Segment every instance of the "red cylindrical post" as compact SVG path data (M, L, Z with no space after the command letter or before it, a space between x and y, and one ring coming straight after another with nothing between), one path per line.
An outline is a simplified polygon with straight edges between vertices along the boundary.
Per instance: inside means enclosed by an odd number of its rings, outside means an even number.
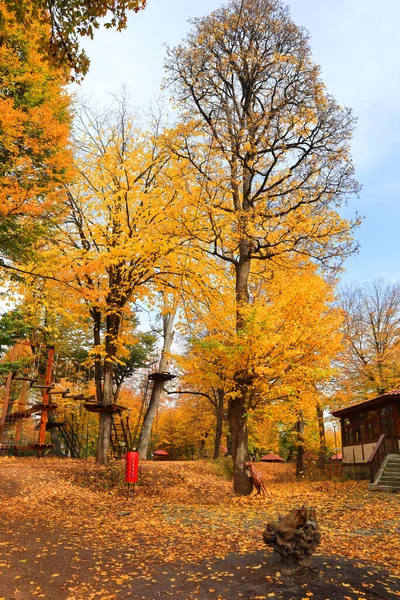
M125 482L130 483L136 483L138 479L138 473L139 453L135 451L128 451L126 454L126 463L125 478Z

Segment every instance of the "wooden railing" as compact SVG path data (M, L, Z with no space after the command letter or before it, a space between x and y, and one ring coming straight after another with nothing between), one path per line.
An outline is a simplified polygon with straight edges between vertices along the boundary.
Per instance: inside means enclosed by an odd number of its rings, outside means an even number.
M390 454L400 454L400 448L399 444L400 436L397 436L382 434L379 439L367 462L370 464L371 480L372 484L375 480L378 472L382 465L385 458Z

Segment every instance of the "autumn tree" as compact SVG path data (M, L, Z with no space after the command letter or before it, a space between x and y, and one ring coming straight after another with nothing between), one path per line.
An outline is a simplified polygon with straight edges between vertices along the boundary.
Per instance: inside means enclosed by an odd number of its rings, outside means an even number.
M325 428L324 411L324 404L322 403L320 398L318 398L315 405L317 418L318 428L319 445L318 460L318 465L322 470L325 466L326 455L327 451L326 436Z
M307 463L307 455L316 456L319 450L318 425L315 409L315 398L312 390L312 386L308 384L298 393L294 390L284 398L278 397L265 404L258 405L255 410L251 412L248 422L250 447L255 450L261 448L277 453L289 461L295 463L297 477L302 477L306 471Z
M208 412L214 414L213 436L214 442L213 459L220 457L221 443L227 406L227 394L232 391L232 381L225 371L226 363L226 353L227 349L218 338L217 332L207 330L207 325L212 326L206 315L202 314L197 309L197 324L200 316L200 331L198 325L193 329L193 321L190 320L188 330L192 330L184 355L175 355L175 361L181 373L177 385L169 387L168 394L179 396L183 395L188 401L196 402L199 396L205 399L208 404ZM222 332L221 323L219 323L219 332ZM221 312L218 312L218 317L221 318ZM224 308L220 304L220 309Z
M3 313L0 318L0 357L12 346L20 339L26 338L33 327L27 323L22 312L19 307L16 307Z
M184 375L181 379L179 389L168 390L168 394L174 395L183 395L190 401L196 401L196 396L200 396L208 401L208 411L214 413L214 433L213 438L214 442L213 457L216 460L220 455L226 405L225 395L226 393L223 387L223 376L214 387L209 380L209 377L211 369L207 369L207 376L204 380L203 376L206 365L209 367L210 363L204 363L202 359L199 355L201 351L200 346L196 349L192 347L190 353L184 365L186 370ZM215 364L216 358L214 354L210 360ZM193 354L197 354L196 358Z
M142 332L136 331L131 340L127 340L125 344L125 353L119 360L115 367L114 376L115 387L114 396L115 401L118 400L122 387L125 383L135 375L138 370L148 365L152 360L155 354L156 336L151 332Z
M158 295L158 306L162 323L162 344L159 362L152 375L150 398L144 418L138 442L138 450L142 459L146 459L152 427L162 393L166 384L174 375L169 373L171 361L171 350L179 314L188 316L187 311L188 306L204 303L216 294L216 289L223 273L210 264L206 257L193 242L196 230L202 226L197 209L190 200L198 194L196 179L186 162L176 160L169 154L171 168L167 172L167 179L172 177L170 185L174 191L174 197L179 208L170 213L171 232L177 233L183 250L173 254L174 264L170 264L168 279ZM176 135L176 131L165 132L164 144L170 154L171 141Z
M75 310L90 315L93 338L92 356L94 363L97 402L110 406L114 400L116 366L127 354L126 337L135 307L134 303L157 290L176 267L172 255L177 254L184 241L171 229L172 215L177 197L172 174L163 180L164 172L169 166L169 156L156 132L147 131L130 116L126 100L117 100L113 109L100 112L85 106L76 121L75 184L66 190L64 205L64 219L55 228L51 239L47 241L32 267L32 276L51 278L63 286ZM97 461L103 464L107 462L111 423L111 413L104 410L101 414L97 456Z
M184 395L188 402L195 402L198 396L200 396L208 401L208 412L213 412L215 420L213 429L214 433L213 437L214 443L213 456L214 460L220 456L224 421L225 397L225 392L221 385L217 387L208 386L198 377L193 385L189 383L192 372L188 371L182 379L180 388L172 390L172 388L166 392L171 395ZM207 438L210 432L207 430Z
M150 398L144 417L138 443L138 449L141 459L146 459L152 427L162 393L168 381L175 378L174 374L169 372L172 358L171 352L176 328L177 315L180 311L182 317L186 312L186 306L205 302L207 297L212 296L212 289L218 280L218 273L211 271L198 254L191 246L192 232L186 216L182 218L186 208L181 204L178 229L181 233L181 242L184 247L184 251L175 256L175 268L170 268L170 274L164 288L159 295L161 299L160 306L162 326L162 341L160 359L152 374ZM182 194L182 199L186 198L186 194Z
M30 34L35 27L35 23L39 22L46 26L46 34L42 35L40 48L43 55L55 65L65 64L69 66L79 78L87 73L90 62L85 52L80 46L80 37L85 36L93 39L94 31L102 25L107 28L114 28L118 31L125 29L127 24L128 11L136 12L145 7L146 0L4 0L9 10L13 12L19 24Z
M17 372L21 375L44 379L47 365L47 353L45 349L49 346L56 347L55 359L53 365L53 381L63 389L67 388L76 393L84 393L89 386L90 372L86 366L90 344L88 320L80 319L78 315L64 309L63 296L59 288L47 285L45 280L35 279L25 286L21 280L13 280L10 289L16 288L17 296L15 307L4 315L0 323L0 337L8 349L21 339L25 342L22 348L29 351L29 355L21 359L13 366L9 364L7 369ZM47 416L49 433L53 447L52 452L59 455L63 452L60 443L60 429L52 423L63 422L67 419L74 422L75 430L87 428L88 417L76 400L58 397L56 414L51 410ZM39 402L41 398L41 390L29 388L27 398L31 401ZM18 356L21 349L18 345Z
M212 430L212 414L208 409L207 400L199 396L190 398L186 396L181 396L176 400L163 402L160 408L154 440L158 447L164 448L169 452L170 458L186 459L203 458L211 451L212 436L210 434Z
M190 162L202 189L197 209L208 224L198 235L198 241L205 251L230 265L234 277L237 308L236 327L238 336L244 328L251 301L250 286L255 263L290 261L292 256L310 257L322 265L341 263L352 249L351 232L355 224L341 218L337 210L357 189L349 148L354 122L350 109L343 108L326 92L317 66L312 63L307 33L291 21L288 9L278 0L233 0L206 18L195 19L191 32L180 46L169 50L166 67L175 102L181 110L181 142L175 153ZM250 494L251 485L244 469L247 451L246 405L253 389L253 374L246 369L235 373L236 395L229 401L229 415L234 463L234 489L239 494Z
M396 283L387 283L382 280L376 280L369 283L348 285L342 289L339 302L345 316L344 325L344 338L343 351L340 358L340 364L341 370L338 393L342 402L373 395L378 395L400 386L400 285Z
M31 10L32 26L28 32L16 19L4 0L0 5L0 258L3 265L10 265L7 259L21 259L30 244L42 233L47 221L57 211L62 189L69 178L69 166L71 157L67 147L70 125L69 99L63 87L67 81L67 70L51 67L43 60L39 50L41 39L48 34L48 26L35 20Z
M252 378L252 389L246 401L246 424L249 436L248 447L277 446L279 437L283 429L291 432L296 428L297 433L292 435L294 447L298 449L299 462L304 448L304 424L316 420L315 404L319 399L318 387L323 387L332 375L332 359L339 353L341 337L340 330L342 319L341 311L333 306L334 296L332 284L318 275L316 267L309 263L308 268L274 268L269 273L264 269L262 278L254 277L250 287L253 303L248 309L244 325L238 334L236 327L234 296L228 286L206 309L206 304L192 306L197 316L192 318L186 328L189 342L186 354L175 359L183 372L174 391L187 397L203 396L214 406L222 395L221 420L229 401L237 395L236 372L248 372Z

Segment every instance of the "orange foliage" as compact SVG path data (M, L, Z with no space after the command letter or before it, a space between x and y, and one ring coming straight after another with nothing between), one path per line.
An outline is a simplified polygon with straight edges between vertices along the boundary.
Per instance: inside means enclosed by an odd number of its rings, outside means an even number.
M334 297L333 286L317 274L315 267L310 264L299 271L276 268L270 272L270 280L266 282L266 272L261 276L255 275L256 283L251 290L254 303L245 310L245 326L237 333L235 326L235 302L229 287L220 288L220 296L207 305L191 306L192 311L198 314L197 320L182 328L189 337L190 344L186 356L176 358L185 373L182 385L184 389L201 390L207 393L210 389L221 387L229 398L235 397L237 390L237 373L246 373L251 380L252 394L248 396L247 410L251 410L260 405L277 406L283 420L286 412L309 408L314 411L316 397L315 385L328 380L332 373L331 361L339 350L341 341L340 326L342 319L341 312L331 306Z
M48 32L47 26L36 22L27 31L8 10L6 2L2 1L0 5L0 34L2 42L0 46L0 149L1 160L0 175L0 219L22 218L21 228L30 228L37 218L51 214L60 199L60 193L69 176L70 155L67 149L70 119L68 98L63 89L66 79L66 72L50 67L44 60L38 50L41 40Z

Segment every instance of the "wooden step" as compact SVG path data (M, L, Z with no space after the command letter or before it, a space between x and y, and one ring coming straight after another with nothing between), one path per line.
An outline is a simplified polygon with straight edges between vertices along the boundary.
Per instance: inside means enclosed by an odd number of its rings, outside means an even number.
M54 384L48 385L36 385L32 384L30 385L31 389L49 389L49 390L54 388Z
M367 488L371 491L384 492L391 493L395 493L399 491L400 491L400 486L393 486L385 484L380 485L380 484L372 486L370 484Z

